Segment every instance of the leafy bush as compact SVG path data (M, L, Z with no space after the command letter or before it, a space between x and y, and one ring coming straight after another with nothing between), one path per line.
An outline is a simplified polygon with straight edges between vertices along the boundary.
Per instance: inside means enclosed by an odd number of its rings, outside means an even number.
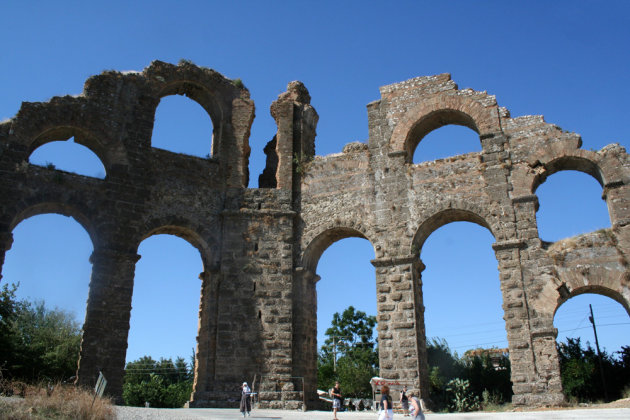
M581 402L589 402L601 400L614 400L622 397L624 388L630 385L630 346L624 346L621 351L617 352L618 357L613 357L602 350L601 355L601 364L596 351L587 343L586 348L582 347L580 338L567 338L567 342L557 344L563 388L566 397ZM605 389L602 380L607 384Z
M448 382L445 390L449 393L450 399L449 397L450 402L448 407L450 411L465 412L472 411L480 409L480 404L479 397L473 394L468 380L464 380L457 378Z
M7 377L33 383L44 379L54 382L63 380L75 375L79 355L81 332L79 324L70 313L57 309L48 309L43 301L33 303L26 301L16 301L15 295L18 285L4 285L0 291L0 361Z
M481 401L485 391L488 396L492 396L493 403L498 404L510 401L512 393L510 374L510 363L507 354L500 354L492 359L488 353L480 355L465 355L460 358L456 353L451 351L445 340L434 338L427 346L427 356L429 368L430 397L434 410L446 410L456 404L453 400L454 396L453 392L455 384L453 380L458 379L467 381L467 388L477 401ZM447 389L451 383L451 392Z
M123 386L123 399L126 405L135 406L144 406L147 401L151 407L170 408L181 408L190 398L192 390L192 369L189 369L183 358L177 358L174 364L171 359L153 360L149 355L127 364L125 378Z

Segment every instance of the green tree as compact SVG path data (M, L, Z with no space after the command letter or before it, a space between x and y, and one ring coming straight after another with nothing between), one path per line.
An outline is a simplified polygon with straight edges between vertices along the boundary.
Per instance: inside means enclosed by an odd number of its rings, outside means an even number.
M470 402L470 408L478 406L471 401L479 402L484 395L493 402L505 402L511 400L512 386L510 379L510 363L507 353L493 358L488 354L480 351L481 355L465 355L461 358L449 348L448 344L444 339L434 338L427 344L427 355L429 371L430 393L431 402L434 409L439 410L446 409L459 410Z
M2 362L8 376L30 382L46 379L54 381L67 379L76 373L81 336L80 327L72 314L56 308L51 310L46 308L44 300L34 303L15 300L16 285L9 286L5 285L0 295L2 321L0 325L2 345Z
M610 356L605 350L601 352L601 364L597 353L587 341L585 349L582 345L580 338L567 338L567 343L559 343L557 347L558 351L563 389L567 398L577 400L581 402L604 400L607 394L609 400L617 399L621 397L624 388L630 385L630 347L624 346L621 351L617 352L618 357ZM602 375L606 384L606 393L602 381Z
M340 314L336 312L333 316L332 325L325 333L327 337L319 352L318 363L318 388L323 389L330 389L338 379L345 397L371 397L370 379L378 374L378 350L376 346L376 341L373 337L373 331L376 324L376 316L369 316L363 311L356 311L354 307L350 306Z
M0 290L0 368L7 368L15 364L16 349L15 347L16 341L14 323L21 308L21 304L15 298L15 293L18 286L14 284L4 284Z
M125 378L123 386L123 399L126 405L137 406L143 406L147 401L152 407L175 408L180 408L190 399L192 388L192 372L182 357L178 357L174 364L171 359L161 359L157 362L149 356L144 356L137 360L127 363L125 370Z
M452 352L446 340L438 338L433 338L427 345L427 358L429 370L429 374L430 388L429 392L432 403L436 409L442 409L446 408L449 402L449 397L446 389L447 385L450 381L463 375L463 366L455 352Z

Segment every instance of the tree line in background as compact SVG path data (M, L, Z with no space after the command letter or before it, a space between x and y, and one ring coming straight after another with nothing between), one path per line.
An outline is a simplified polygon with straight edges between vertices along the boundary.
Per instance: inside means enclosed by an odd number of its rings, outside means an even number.
M171 359L162 358L158 361L153 360L150 356L144 356L135 361L127 363L125 370L125 377L123 387L123 399L126 405L135 406L144 406L147 402L151 407L162 408L181 408L191 398L194 370L194 356L192 357L191 369L182 357L177 357L174 363Z
M580 402L607 401L630 397L630 346L622 346L621 350L609 355L605 350L601 352L601 359L588 341L586 347L582 346L580 338L567 338L567 342L557 344L563 388L565 394L569 400Z
M30 383L43 382L71 382L76 372L81 338L81 327L71 314L58 309L47 309L43 301L33 303L15 298L17 285L4 284L0 289L0 371L5 379ZM467 411L509 402L511 398L510 365L508 355L482 351L459 356L449 348L445 340L434 339L427 344L431 402L435 410ZM350 306L341 314L335 312L331 326L326 332L326 340L318 355L318 389L329 390L339 379L345 398L372 398L370 379L379 374L377 342L373 335L376 319ZM630 396L630 346L624 346L621 351L610 354L603 351L600 358L589 342L584 348L579 339L568 338L566 343L557 344L564 393L569 401L582 402L607 401ZM194 356L189 366L183 358L154 360L149 355L127 364L122 396L127 405L144 406L147 401L152 407L182 407L191 396L194 367Z
M33 303L23 300L17 301L15 295L18 285L4 284L0 290L0 368L5 379L16 380L32 383L43 381L58 382L72 381L76 372L81 338L81 328L72 314L58 309L47 309L43 300Z
M484 349L468 352L461 356L451 350L445 340L436 338L427 343L431 407L435 411L471 411L509 403L512 397L511 368L508 353L493 349ZM370 379L379 375L377 342L373 334L377 319L350 306L340 314L334 313L331 327L326 330L326 339L318 354L318 389L331 390L335 381L339 380L344 396L350 398L372 398ZM566 343L557 344L564 393L569 401L583 402L607 401L630 396L630 347L625 346L613 355L602 352L601 365L597 354L588 343L584 349L578 339L569 338Z
M72 314L59 309L48 309L43 301L32 303L25 300L17 300L15 295L18 285L4 284L0 289L0 378L9 381L16 381L34 384L43 382L53 384L61 382L72 383L76 374L81 340L81 327ZM153 407L181 407L191 398L194 358L189 367L183 358L177 358L174 363L170 358L154 361L150 356L146 356L127 364L123 390L123 397L127 405L144 406L146 401Z

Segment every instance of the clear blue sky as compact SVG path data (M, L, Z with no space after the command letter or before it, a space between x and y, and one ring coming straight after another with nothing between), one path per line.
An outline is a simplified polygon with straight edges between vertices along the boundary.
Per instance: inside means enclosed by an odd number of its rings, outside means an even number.
M156 59L175 63L183 58L214 69L231 78L242 78L257 106L251 137L250 186L255 188L264 164L263 147L277 131L268 108L291 80L304 81L320 116L316 146L318 155L340 152L346 142L367 140L367 103L379 99L378 87L422 75L449 72L460 87L489 91L513 116L543 114L547 121L582 135L584 148L597 149L615 141L629 148L630 46L630 2L622 1L526 1L412 1L382 2L362 1L308 2L290 1L109 2L7 0L2 7L0 70L0 121L15 116L22 101L45 101L56 95L81 94L85 79L104 70L141 70ZM427 337L444 337L460 354L470 347L506 346L496 259L490 245L495 241L488 231L470 223L453 223L434 232L424 246L421 257L427 267L424 274ZM127 360L149 354L155 358L182 356L189 360L195 341L202 266L198 252L182 239L160 234L140 244ZM2 282L20 282L19 297L36 299L73 312L83 320L91 268L88 259L93 247L85 231L73 220L59 215L43 215L24 220L14 231L14 246L6 255ZM318 327L320 340L334 313L352 305L372 315L376 310L372 246L366 240L346 239L331 245L318 264ZM539 227L542 239L553 240L611 226L598 182L583 173L564 172L552 176L537 191L540 200ZM587 315L589 302L594 305L601 345L611 352L630 344L630 318L620 305L604 296L581 295L561 306L554 321L562 340L566 333L594 343ZM203 156L209 151L210 122L199 106L182 97L167 97L157 110L153 146ZM415 156L417 162L480 149L478 137L468 129L445 127L423 140ZM43 146L32 155L31 161L102 178L104 171L96 159L67 143Z

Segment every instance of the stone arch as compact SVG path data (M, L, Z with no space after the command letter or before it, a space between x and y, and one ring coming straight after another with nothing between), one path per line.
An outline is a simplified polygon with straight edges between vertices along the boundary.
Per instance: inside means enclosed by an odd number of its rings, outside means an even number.
M553 174L563 171L578 171L591 176L602 186L602 198L606 203L611 226L615 226L623 216L624 212L618 200L611 199L608 194L610 190L625 185L624 176L620 171L623 165L614 154L596 152L578 149L568 153L556 153L552 150L545 154L541 154L530 162L529 180L531 194L534 195L538 188ZM539 206L536 195L536 211Z
M293 344L292 348L293 368L293 376L303 377L305 381L305 399L307 406L316 405L318 400L317 391L317 299L316 284L320 277L316 274L317 265L324 251L331 245L339 240L353 237L365 239L375 246L363 224L345 223L334 221L303 237L304 251L301 256L301 266L296 269L293 286Z
M214 377L216 366L217 339L216 334L219 317L218 308L220 296L219 254L217 242L213 242L210 235L206 234L206 230L185 219L174 216L173 217L155 218L145 224L145 230L139 238L137 246L146 239L152 236L162 234L174 235L184 240L198 250L203 266L203 270L199 275L200 283L200 301L195 353L195 367L193 389L193 393L197 394L206 391Z
M497 238L495 233L499 230L493 227L493 223L488 222L491 218L487 216L485 211L478 207L468 203L448 203L435 211L430 217L425 218L423 222L418 226L412 241L412 248L410 253L418 256L425 242L432 233L444 225L454 222L464 221L474 223L488 229L493 236Z
M500 123L496 106L489 108L469 97L458 95L446 95L444 96L435 96L408 110L400 119L394 130L389 143L389 153L405 152L407 163L411 163L415 149L424 136L435 129L451 124L466 126L479 134L480 139L501 131Z
M139 238L136 245L136 250L141 242L151 236L162 234L168 234L176 236L186 241L199 251L203 263L204 271L215 271L219 263L217 246L209 242L202 233L206 230L195 225L189 221L181 218L182 217L169 217L153 219L149 222L145 224L145 230Z
M553 318L560 307L570 299L579 295L589 293L605 296L621 304L630 317L630 301L627 300L619 290L616 290L601 284L588 284L573 289L568 293L564 294L560 294L553 312L552 317ZM622 274L623 277L628 274Z
M225 125L224 118L224 111L221 105L216 99L210 90L206 87L198 83L189 81L177 81L166 85L158 94L158 101L168 96L178 95L188 98L196 103L203 108L209 117L212 123L212 136L211 153L213 157L217 154L217 146L215 139L220 139ZM153 111L154 116L157 109L158 103Z
M610 177L606 172L606 167L600 166L600 160L595 152L579 150L574 153L568 154L545 156L537 160L534 167L535 173L531 181L531 193L535 193L538 188L547 178L555 173L565 170L573 170L585 173L593 177L604 187ZM540 169L535 169L540 166Z
M71 217L77 221L87 232L95 249L97 245L97 231L93 222L87 215L89 212L85 209L81 209L74 205L55 201L41 200L37 200L33 199L28 202L21 208L16 211L14 216L9 225L9 231L13 231L16 226L23 221L34 216L53 213Z
M368 235L362 226L351 226L336 225L332 226L328 226L319 230L317 234L312 235L310 240L306 244L302 257L302 266L305 271L314 275L320 258L326 249L334 243L342 239L353 237L365 239L369 241L375 248L375 256L380 248Z
M142 72L148 90L146 93L152 100L149 106L143 110L143 119L153 124L156 110L161 98L170 95L183 95L197 102L209 114L213 126L212 147L211 154L221 162L230 186L246 187L248 183L248 161L250 152L249 137L254 117L254 104L249 97L249 91L242 85L226 78L214 70L199 67L189 62L181 61L177 66L159 61L155 61Z
M52 127L48 127L36 134L23 136L23 142L26 147L25 161L38 148L49 142L58 141L66 141L73 137L75 142L87 148L95 154L103 164L108 175L113 168L120 167L124 167L128 166L127 151L122 142L110 140L95 134L90 130L74 125L61 123Z

